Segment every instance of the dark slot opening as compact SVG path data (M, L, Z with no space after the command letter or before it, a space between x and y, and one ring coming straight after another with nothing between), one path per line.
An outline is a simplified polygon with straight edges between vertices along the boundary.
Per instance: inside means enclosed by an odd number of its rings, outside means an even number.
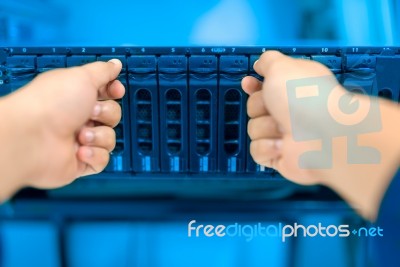
M210 144L208 143L197 143L196 150L197 154L202 155L207 155L205 154L209 153L210 148Z
M387 99L392 100L392 93L390 89L385 88L385 89L380 90L378 94L379 97L382 97Z
M180 152L181 148L181 144L179 143L169 143L167 146L168 152L171 154L176 154Z
M171 125L171 124L167 126L167 135L169 139L180 139L181 137L181 126L179 125Z

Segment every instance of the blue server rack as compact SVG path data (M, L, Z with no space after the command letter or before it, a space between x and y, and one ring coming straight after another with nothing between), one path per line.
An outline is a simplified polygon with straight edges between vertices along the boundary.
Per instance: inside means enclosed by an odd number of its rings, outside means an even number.
M131 192L145 194L155 188L189 193L213 192L200 189L215 188L215 195L225 190L235 192L236 188L279 188L288 186L276 171L259 166L251 159L247 134L246 95L242 90L240 84L242 78L248 74L262 79L254 72L253 65L263 51L274 49L297 58L317 61L327 66L344 86L351 91L379 96L398 101L400 94L400 79L398 73L400 66L400 47L362 47L236 47L87 47L6 47L0 49L0 95L6 95L25 85L40 73L53 69L80 65L98 60L106 61L112 58L120 59L124 66L118 79L126 86L127 94L120 102L123 113L121 123L116 127L117 147L105 172L78 181L65 189L73 193L80 191L83 195L91 194L96 191L132 194ZM199 180L204 182L199 188ZM92 189L86 191L86 185Z

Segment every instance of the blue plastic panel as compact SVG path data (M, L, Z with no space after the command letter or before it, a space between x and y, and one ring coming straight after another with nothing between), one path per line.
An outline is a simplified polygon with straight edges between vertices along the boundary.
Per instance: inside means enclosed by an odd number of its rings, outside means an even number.
M72 55L74 56L67 57L67 67L79 66L96 61L96 56L94 55L77 55L79 56Z
M132 167L134 172L160 172L160 166L159 123L159 108L157 78L156 74L157 66L156 56L131 56L127 58L128 66L128 77L129 81L131 128L132 156Z
M65 68L66 66L66 56L60 55L55 56L49 55L43 55L45 56L38 57L37 60L37 70L38 72L42 72L53 69L58 68Z
M376 85L373 89L373 95L377 95L394 101L399 101L400 81L400 77L399 73L400 67L400 56L379 56L376 60Z
M219 111L218 115L219 127L219 152L219 159L218 163L220 172L244 172L245 170L247 147L247 137L246 132L247 124L246 105L247 95L241 88L241 81L243 77L247 75L249 62L247 56L220 56L219 71Z
M17 55L15 56L11 56L7 57L6 61L7 71L10 83L5 86L8 86L8 91L12 92L22 87L31 81L36 75L36 56L24 56Z
M189 160L188 125L188 96L187 73L187 57L182 55L178 56L173 56L160 56L158 64L159 74L160 118L160 135L161 157L161 170L164 172L186 172L188 169Z
M217 106L218 96L217 63L217 57L211 56L194 56L190 57L189 67L190 71L189 84L189 105L190 119L189 117L190 129L189 133L190 139L190 172L215 172L217 169L217 141L218 137L217 132L217 125L218 113Z

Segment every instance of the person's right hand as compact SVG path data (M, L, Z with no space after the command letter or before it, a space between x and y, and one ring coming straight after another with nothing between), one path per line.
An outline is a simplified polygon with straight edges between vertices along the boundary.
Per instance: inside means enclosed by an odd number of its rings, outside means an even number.
M251 139L250 151L253 158L258 164L274 168L287 178L301 184L314 184L319 182L318 175L308 168L300 168L299 159L302 153L312 150L320 150L318 142L294 142L293 132L289 110L289 101L287 91L287 82L298 79L311 78L309 79L320 78L325 79L336 90L340 92L346 92L337 82L331 71L321 64L308 60L294 59L275 51L268 51L262 55L254 65L254 70L265 79L263 83L254 77L250 76L246 77L242 80L242 87L249 96L247 107L247 111L250 118L248 125L248 133ZM305 108L292 102L290 107L301 119L303 128L295 131L314 132L318 135L323 135L326 127L318 116L318 106ZM327 103L319 103L323 106Z
M400 143L398 137L400 130L398 123L399 109L396 103L359 94L351 94L339 84L331 71L320 63L308 60L294 59L275 51L264 52L254 66L254 70L265 79L263 83L254 77L248 76L242 80L242 87L249 96L247 104L247 111L250 118L248 125L248 133L251 139L250 150L252 157L258 164L274 168L287 179L300 184L320 184L330 187L343 197L365 217L373 220L376 217L380 202L393 175L399 166L400 156ZM371 159L359 153L364 148L372 148L379 152L380 159L374 163L349 163L349 155L364 157L367 161ZM372 102L379 110L378 117L365 119L363 125L367 125L358 133L353 127L341 127L345 125L357 125L354 121L362 121ZM291 90L295 90L296 97L315 97L311 105L302 105L300 101L289 101L288 92L293 96ZM358 107L351 117L338 106L351 108ZM318 157L303 157L304 153L314 151ZM371 125L376 126L376 122L380 125L378 131L368 131ZM328 88L328 94L319 94L317 89ZM305 86L295 81L306 80ZM297 86L287 87L294 81ZM326 118L328 109L330 118ZM360 151L351 151L361 147ZM319 164L328 162L332 164Z

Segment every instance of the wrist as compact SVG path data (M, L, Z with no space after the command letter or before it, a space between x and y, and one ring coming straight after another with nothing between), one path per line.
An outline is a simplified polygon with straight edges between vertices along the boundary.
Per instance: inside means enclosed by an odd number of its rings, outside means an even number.
M399 167L400 151L400 143L397 138L400 134L400 127L396 122L399 116L398 108L396 104L385 100L379 100L365 96L359 96L358 100L361 102L370 100L375 101L379 110L379 117L368 122L367 127L380 125L380 127L373 127L356 136L355 146L352 151L349 142L349 136L342 138L336 138L333 143L333 152L334 167L332 171L328 171L321 183L331 188L337 192L346 200L363 216L371 220L375 220L378 213L381 201L391 181L394 174ZM379 158L373 163L374 155L368 157L364 154L354 153L359 147L364 148L370 148L378 152ZM358 156L358 159L371 160L371 162L349 162L349 157Z
M16 192L20 189L29 185L29 179L38 175L36 170L39 164L40 139L42 128L41 120L42 116L40 115L41 109L39 100L28 96L29 92L26 87L16 92L1 99L0 100L0 116L2 123L0 133L2 145L2 153L0 153L0 161L4 167L0 170L0 201L10 198Z

